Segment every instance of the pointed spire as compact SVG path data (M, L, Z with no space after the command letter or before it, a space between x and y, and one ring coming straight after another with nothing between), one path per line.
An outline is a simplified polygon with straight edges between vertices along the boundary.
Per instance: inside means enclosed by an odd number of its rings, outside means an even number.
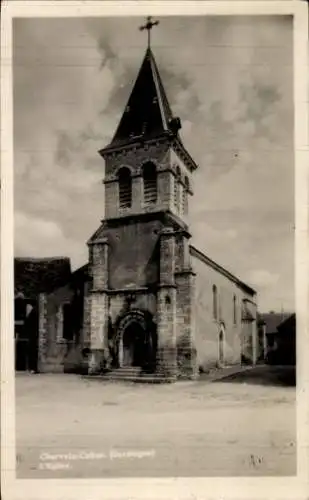
M169 124L172 120L172 112L158 70L151 48L147 48L142 64L123 114L115 134L109 146L114 147L142 137L147 138L157 137L170 130Z
M148 46L137 77L121 119L112 140L109 145L99 152L103 157L105 153L141 141L156 139L165 136L177 143L177 147L189 168L194 170L198 167L183 145L178 132L181 128L181 122L179 118L173 116L169 103L150 44L150 38L148 38ZM152 22L151 18L147 18L147 24L139 29L147 29L149 34L151 28L159 22Z

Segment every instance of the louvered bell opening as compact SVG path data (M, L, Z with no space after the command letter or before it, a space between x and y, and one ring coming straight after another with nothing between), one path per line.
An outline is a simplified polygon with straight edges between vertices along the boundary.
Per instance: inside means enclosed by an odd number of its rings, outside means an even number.
M155 204L157 200L157 174L155 165L151 163L147 163L143 168L143 175L144 197L144 202L146 205Z
M129 208L131 207L132 199L132 184L131 175L129 169L125 168L122 168L119 173L119 204L120 208Z
M120 208L129 208L131 205L131 184L129 183L123 184L125 183L121 184L119 188Z
M151 204L156 203L157 199L157 184L156 179L145 179L144 184L144 198L145 204Z

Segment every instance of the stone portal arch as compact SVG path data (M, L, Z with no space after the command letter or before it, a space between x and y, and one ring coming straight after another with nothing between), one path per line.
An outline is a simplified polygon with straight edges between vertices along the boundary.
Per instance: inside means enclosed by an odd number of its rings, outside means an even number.
M123 315L122 317L118 319L117 331L117 335L119 336L123 335L124 331L130 323L134 321L140 323L144 329L145 328L147 327L146 322L147 322L146 318L146 314L144 311L135 309L137 310L131 310Z
M155 367L155 363L157 344L156 326L150 313L146 311L135 309L126 313L118 320L116 328L117 343L118 367L131 366L138 366L148 371L153 371Z

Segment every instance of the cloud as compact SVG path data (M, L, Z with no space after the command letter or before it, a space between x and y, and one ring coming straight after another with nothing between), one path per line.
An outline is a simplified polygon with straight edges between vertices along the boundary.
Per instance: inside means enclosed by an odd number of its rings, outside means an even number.
M79 240L70 239L65 235L61 226L56 221L47 220L27 214L17 212L14 219L15 231L15 255L22 257L39 257L37 258L64 256L72 258L73 269L78 264L86 261L87 257L87 249L86 245L80 245Z
M28 254L31 255L36 251L39 256L43 250L44 255L46 251L53 253L58 246L59 240L63 239L64 237L61 227L55 221L49 221L17 212L14 219L15 229L15 238L16 248L20 250L24 256Z
M256 286L260 288L263 288L275 285L278 283L279 275L277 274L271 273L270 271L263 269L257 269L250 272L249 277L250 281Z
M193 18L164 17L153 34L153 50L174 113L182 119L183 127L181 131L183 142L199 165L193 179L194 193L190 208L195 241L208 255L244 280L251 279L252 270L264 270L280 276L279 283L263 287L262 302L277 304L278 287L284 291L286 303L291 303L293 286L293 165L292 22L279 17L209 16ZM14 19L14 158L16 230L16 254L68 254L78 266L87 256L86 241L104 217L104 163L97 152L112 138L136 76L145 50L145 37L137 29L144 19L131 18L85 19Z
M237 231L233 229L228 229L226 233L228 238L233 239L235 239L237 236Z

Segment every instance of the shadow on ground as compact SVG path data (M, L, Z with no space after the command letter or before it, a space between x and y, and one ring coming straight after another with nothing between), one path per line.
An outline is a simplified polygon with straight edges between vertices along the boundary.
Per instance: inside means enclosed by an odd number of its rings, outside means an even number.
M233 374L216 381L216 382L227 383L243 383L256 385L292 387L296 386L296 370L294 366L259 366L240 373Z

